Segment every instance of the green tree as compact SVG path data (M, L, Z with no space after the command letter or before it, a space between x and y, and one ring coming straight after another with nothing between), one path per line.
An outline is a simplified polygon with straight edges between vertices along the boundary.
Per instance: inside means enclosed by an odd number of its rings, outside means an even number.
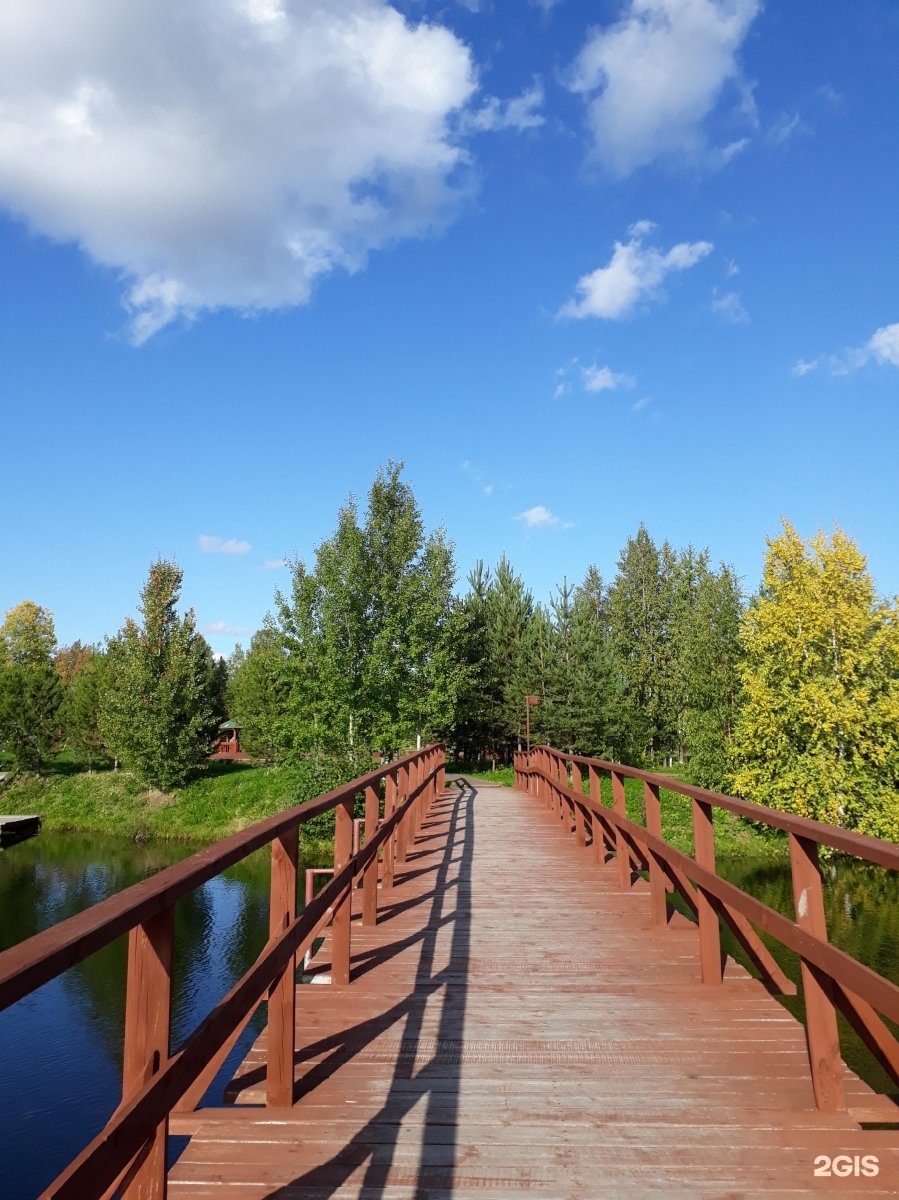
M59 677L51 662L56 648L54 621L50 611L30 601L24 601L7 612L0 630L0 740L17 766L39 772L57 737L59 730L58 716L63 692Z
M215 665L210 647L196 631L193 611L180 618L177 612L183 573L174 562L159 560L151 566L147 583L141 593L142 626L130 618L107 646L107 682L101 702L100 728L108 749L148 785L166 789L182 785L210 750L217 725Z
M740 626L743 604L739 581L732 568L723 564L717 573L709 571L700 578L681 646L681 660L685 695L684 737L688 752L688 779L698 785L724 792L729 785L729 751L739 710L741 649Z
M638 762L647 759L652 763L669 747L670 709L666 685L668 678L666 634L666 588L661 555L642 523L636 536L629 539L619 558L617 575L610 588L608 601L611 642L617 672L624 685L626 699L628 756Z
M745 657L741 670L743 702L733 741L733 787L751 800L885 838L899 841L899 605L878 600L865 560L853 541L838 529L829 540L821 531L807 545L786 520L782 536L769 541L760 595L744 615L742 629Z
M101 700L105 689L106 675L106 655L88 648L80 647L78 654L79 668L66 687L62 708L63 729L75 752L86 764L90 772L96 762L106 757L100 727Z
M285 723L288 711L289 683L286 658L281 639L273 626L268 625L253 635L248 653L237 646L231 660L228 696L228 713L240 725L242 746L248 753L268 759L277 759L285 749Z
M377 472L363 521L352 496L340 511L336 532L317 548L314 571L295 561L290 596L277 594L277 629L286 663L287 697L284 744L287 755L336 754L364 763L374 748L390 754L404 747L442 734L452 723L459 671L453 649L453 551L442 530L426 536L412 489L401 478L402 464L391 462Z

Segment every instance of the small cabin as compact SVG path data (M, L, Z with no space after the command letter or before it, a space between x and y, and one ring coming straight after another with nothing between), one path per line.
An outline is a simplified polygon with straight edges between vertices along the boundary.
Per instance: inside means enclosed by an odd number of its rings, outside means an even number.
M225 759L230 760L246 760L249 756L243 751L240 741L240 727L236 722L228 720L220 724L218 730L218 738L213 752L209 757L215 760Z

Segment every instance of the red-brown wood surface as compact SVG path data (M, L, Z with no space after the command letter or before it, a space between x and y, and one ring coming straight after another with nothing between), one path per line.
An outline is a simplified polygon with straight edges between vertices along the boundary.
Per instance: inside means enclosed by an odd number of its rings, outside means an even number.
M697 929L678 915L667 926L652 925L647 884L620 889L616 864L597 865L594 847L579 848L554 810L533 795L500 788L450 784L423 818L419 833L395 868L395 887L380 889L377 926L361 925L362 891L354 891L350 987L300 986L296 993L296 1105L263 1109L266 1087L267 1031L260 1036L231 1087L237 1106L172 1117L172 1129L193 1136L170 1174L170 1200L348 1197L512 1197L531 1190L551 1200L583 1198L803 1196L825 1189L844 1196L895 1195L899 1187L897 1134L861 1131L852 1115L882 1113L887 1105L844 1068L847 1112L816 1112L803 1028L743 969L728 961L720 987L704 987L700 979ZM814 1177L818 1156L848 1156L850 1176ZM855 1154L878 1159L876 1176L855 1176ZM323 977L330 973L331 935L311 965Z

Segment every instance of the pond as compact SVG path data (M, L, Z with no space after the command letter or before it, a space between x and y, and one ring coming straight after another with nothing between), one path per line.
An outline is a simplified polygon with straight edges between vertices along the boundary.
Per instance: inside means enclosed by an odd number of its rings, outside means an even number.
M0 1014L0 1056L3 1066L3 1086L0 1090L0 1197L21 1200L37 1196L99 1130L120 1099L124 995L127 943L124 937ZM197 847L153 844L148 847L107 837L44 834L0 852L0 949L4 949L179 860ZM254 855L177 903L173 992L173 1047L177 1046L250 965L266 942L268 919L268 851ZM829 926L833 942L890 979L899 975L899 876L877 868L841 860L825 867ZM731 860L720 863L721 874L784 914L793 916L788 865ZM892 1091L886 1076L851 1032L843 1027L843 1049L849 1065L878 1090ZM209 1103L221 1103L222 1087L245 1055L263 1020L261 1012L239 1041L206 1095ZM799 981L796 957L768 942L787 974ZM801 1011L801 997L784 1001L798 1015Z

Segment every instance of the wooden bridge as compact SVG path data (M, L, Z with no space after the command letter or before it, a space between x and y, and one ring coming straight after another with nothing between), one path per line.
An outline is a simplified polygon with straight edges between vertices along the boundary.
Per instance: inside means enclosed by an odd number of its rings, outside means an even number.
M547 1198L794 1197L815 1193L894 1196L899 1192L899 1106L858 1080L841 1060L836 1012L840 1009L899 1086L899 1046L886 1021L899 1022L899 986L829 945L817 848L823 846L899 870L899 847L634 770L541 748L517 757L515 790L446 776L442 748L429 747L232 837L0 955L0 1009L127 931L130 936L122 1102L102 1132L45 1192L46 1197L217 1198L424 1198L541 1195ZM175 1054L169 1044L174 901L268 842L272 847L270 939L256 962ZM788 834L797 914L791 921L716 875L712 813L717 806L782 829ZM334 810L336 822L334 876L298 916L298 832L310 817ZM196 1108L207 1087L261 1002L267 1004L268 1024L228 1088L229 1105ZM771 994L794 989L755 930L760 929L801 956L806 1024L796 1021ZM695 855L680 853L663 840L662 787L688 796L694 812ZM625 815L625 777L643 781L646 826ZM721 953L722 921L745 949L755 976ZM365 796L364 841L353 853L353 806L357 793ZM174 1134L190 1138L176 1162L167 1150ZM604 802L602 775L611 776L611 804ZM672 907L675 892L692 921ZM317 949L303 974L303 955Z

